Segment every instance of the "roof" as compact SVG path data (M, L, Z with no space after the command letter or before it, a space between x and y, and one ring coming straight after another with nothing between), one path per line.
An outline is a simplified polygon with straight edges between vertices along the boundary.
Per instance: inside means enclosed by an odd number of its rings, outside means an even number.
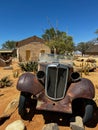
M22 46L27 44L31 42L33 42L44 43L44 40L43 39L36 36L32 36L32 37L27 38L16 43L16 47Z
M93 45L90 49L89 47L86 52L87 53L98 53L98 44Z
M4 49L0 49L0 53L12 53L14 51L12 50Z

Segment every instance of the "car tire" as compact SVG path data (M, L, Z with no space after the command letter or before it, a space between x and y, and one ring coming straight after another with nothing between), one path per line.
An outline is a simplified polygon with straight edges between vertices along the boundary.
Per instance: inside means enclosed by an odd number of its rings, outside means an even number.
M83 118L83 124L84 124L91 120L93 116L93 113L94 109L93 105L89 103L89 105L88 103L85 107L85 112Z
M19 115L24 119L26 118L27 112L26 108L27 106L27 102L29 105L31 98L30 100L31 94L25 92L21 92L19 101L18 110Z
M92 118L94 113L94 101L87 99L75 99L77 100L73 101L73 117L80 116L82 117L83 123L84 124L88 123Z

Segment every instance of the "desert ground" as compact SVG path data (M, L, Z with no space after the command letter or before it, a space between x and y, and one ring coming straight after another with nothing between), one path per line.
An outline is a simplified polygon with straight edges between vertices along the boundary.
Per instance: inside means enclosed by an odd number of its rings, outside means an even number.
M9 118L3 122L0 122L0 130L4 130L8 124L16 120L23 120L24 123L27 129L28 130L41 130L43 128L44 124L50 121L50 122L54 122L58 123L59 127L60 130L70 130L70 128L68 124L66 123L67 121L67 115L62 114L58 116L64 116L64 119L62 120L58 120L58 117L56 113L51 115L51 113L45 115L47 116L45 118L44 115L42 112L35 112L35 114L31 120L30 121L21 119L21 118L18 113L18 112L17 108L10 117L11 118ZM13 82L12 86L10 87L0 88L0 114L1 116L7 106L9 102L10 102L14 99L18 98L20 93L16 88L16 86L18 78L14 78L13 75L13 74L17 69L19 72L21 76L21 72L22 73L18 65L18 63L16 59L12 61L12 69L7 70L2 67L0 67L0 79L5 76L9 76L9 77ZM90 72L89 75L85 75L83 74L82 76L87 78L91 80L93 83L95 87L95 98L96 104L98 99L97 100L98 94L98 67L97 67L95 71L94 72ZM85 130L98 130L98 110L97 108L94 112L94 116L92 120L88 125L89 126L85 126ZM74 61L77 67L78 66L82 63L78 61ZM98 66L98 62L98 58L96 58L96 65Z

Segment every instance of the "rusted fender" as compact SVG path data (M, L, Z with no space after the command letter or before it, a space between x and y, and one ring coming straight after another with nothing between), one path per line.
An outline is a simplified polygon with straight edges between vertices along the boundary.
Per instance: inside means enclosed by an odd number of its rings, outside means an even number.
M77 98L82 98L93 99L95 95L95 91L93 83L88 79L84 78L83 77L80 81L73 83L70 85L68 90L67 91L65 98L61 101L60 102L61 105L65 107L68 105L71 107L72 101Z
M87 78L83 78L79 81L71 84L67 92L67 95L70 96L70 97L72 100L76 98L84 98L93 99L95 95L95 91L93 83L88 79Z
M38 80L35 75L29 72L27 72L23 74L19 77L16 88L20 91L28 92L33 94L34 95L38 94L39 92L43 91L44 87L42 85Z
M84 78L83 77L80 81L73 83L69 86L69 90L68 88L65 98L60 101L59 100L59 104L65 109L66 112L66 107L68 112L69 110L69 113L72 113L72 101L75 99L80 98L93 99L95 95L95 91L93 83L88 79Z

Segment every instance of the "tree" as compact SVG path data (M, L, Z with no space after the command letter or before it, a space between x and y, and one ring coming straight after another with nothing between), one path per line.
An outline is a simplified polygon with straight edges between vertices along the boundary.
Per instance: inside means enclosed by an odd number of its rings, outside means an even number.
M76 48L76 50L78 50L82 53L82 57L84 53L85 55L86 50L94 45L93 44L92 42L82 42L78 43L78 44Z
M73 52L74 48L73 38L71 36L67 36L66 40L65 38L66 51L71 52Z
M98 34L98 29L96 29L95 34Z
M54 49L55 49L57 54L63 54L67 51L72 52L73 48L74 45L73 40L71 36L67 36L66 32L61 32L63 31L55 30L53 27L49 29L46 29L45 33L42 35L42 37L45 41L46 45L48 45L50 48L52 53L54 53Z
M15 49L16 45L16 42L14 41L8 41L10 40L6 41L6 42L2 44L2 49Z
M95 34L97 34L98 36L98 29L96 29ZM96 39L98 42L98 37Z

